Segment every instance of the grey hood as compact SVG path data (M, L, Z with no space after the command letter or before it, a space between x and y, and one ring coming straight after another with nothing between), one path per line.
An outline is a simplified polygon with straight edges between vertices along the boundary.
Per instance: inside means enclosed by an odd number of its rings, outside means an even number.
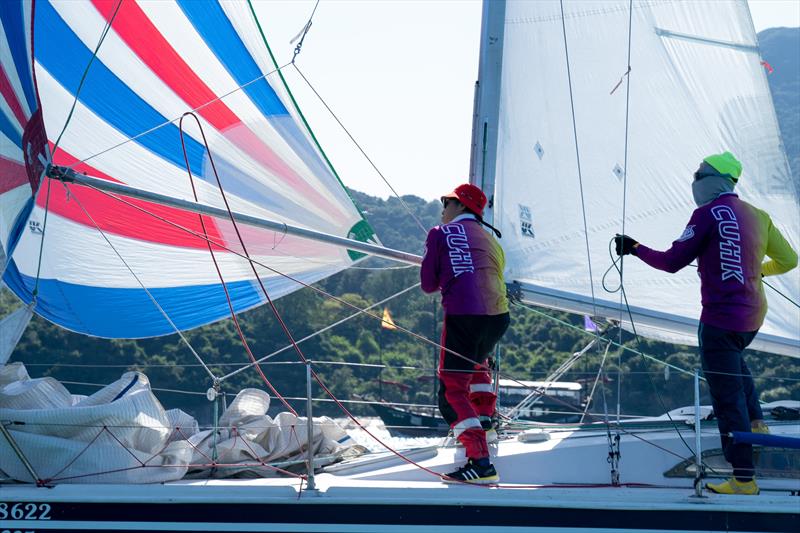
M722 194L733 192L735 184L731 178L726 175L721 174L708 164L704 162L695 174L695 179L692 185L692 190L695 203L699 207L704 205L714 200Z

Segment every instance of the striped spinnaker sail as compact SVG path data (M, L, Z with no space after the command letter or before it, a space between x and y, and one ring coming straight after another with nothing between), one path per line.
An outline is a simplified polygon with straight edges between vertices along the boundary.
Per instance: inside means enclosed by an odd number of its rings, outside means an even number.
M146 2L107 0L50 2L37 0L13 5L28 16L2 18L6 38L12 31L33 33L32 53L38 97L54 165L67 166L89 175L180 198L194 199L193 185L199 202L225 207L215 179L219 175L231 210L364 241L374 236L311 135L283 83L255 16L247 2ZM137 200L121 201L93 189L43 182L36 192L33 209L19 229L3 281L26 303L36 295L36 312L63 327L95 336L135 338L161 335L205 324L229 316L223 285L208 248L208 239L237 312L262 304L265 300L233 225L225 218L203 217L204 231L198 215ZM274 232L238 225L248 254L256 261L258 274L273 299L302 287L284 274L309 284L347 268L357 257L343 249ZM177 120L188 111L193 111L200 125L193 117Z
M25 223L33 203L33 194L36 190L46 161L46 141L35 86L31 56L32 40L31 24L32 4L19 1L4 2L0 14L0 118L0 272L4 270L6 256L19 236L19 231Z

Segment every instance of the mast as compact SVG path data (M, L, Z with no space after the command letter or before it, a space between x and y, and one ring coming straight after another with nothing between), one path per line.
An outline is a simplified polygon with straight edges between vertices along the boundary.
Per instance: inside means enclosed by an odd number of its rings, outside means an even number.
M483 6L478 81L476 82L470 167L470 183L478 186L486 193L489 200L484 217L489 223L494 223L493 210L494 197L501 80L503 54L504 28L506 4L505 0L484 0Z
M226 218L232 216L237 222L342 247L364 253L413 265L421 264L421 256L404 252L365 242L350 239L313 230L236 212L229 212L225 209L215 207L197 202L172 197L85 175L66 167L51 166L48 172L49 177L67 183L74 183L103 191L173 207L190 212L217 217Z

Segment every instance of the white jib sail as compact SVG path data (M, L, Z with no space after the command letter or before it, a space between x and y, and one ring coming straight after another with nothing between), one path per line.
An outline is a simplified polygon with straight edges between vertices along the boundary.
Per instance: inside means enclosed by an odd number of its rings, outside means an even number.
M618 294L607 293L602 286L603 274L610 265L609 242L615 233L624 232L649 246L663 251L681 234L695 206L690 187L693 172L705 156L728 149L742 161L744 170L737 189L741 198L768 211L784 236L797 250L800 225L797 184L793 182L784 152L765 72L761 65L754 28L745 1L633 2L630 48L630 96L627 91L629 1L563 1L563 18L559 1L506 2L498 128L494 221L503 232L503 243L508 259L507 281L519 281L529 301L577 312L594 313L630 323ZM666 341L693 344L700 310L699 276L691 265L673 276L653 269L633 258L624 262L624 283L638 333ZM752 348L800 357L800 288L798 270L768 280L789 299L767 288L769 314ZM618 285L618 276L610 275L608 285ZM626 166L626 116L628 125Z

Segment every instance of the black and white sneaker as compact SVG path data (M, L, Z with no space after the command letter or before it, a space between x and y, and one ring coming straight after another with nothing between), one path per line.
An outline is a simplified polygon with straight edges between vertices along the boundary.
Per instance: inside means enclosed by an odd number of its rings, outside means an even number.
M464 482L476 484L490 484L499 482L499 476L494 466L490 463L484 466L473 460L469 459L465 465L455 471L441 476L442 480L447 483Z

